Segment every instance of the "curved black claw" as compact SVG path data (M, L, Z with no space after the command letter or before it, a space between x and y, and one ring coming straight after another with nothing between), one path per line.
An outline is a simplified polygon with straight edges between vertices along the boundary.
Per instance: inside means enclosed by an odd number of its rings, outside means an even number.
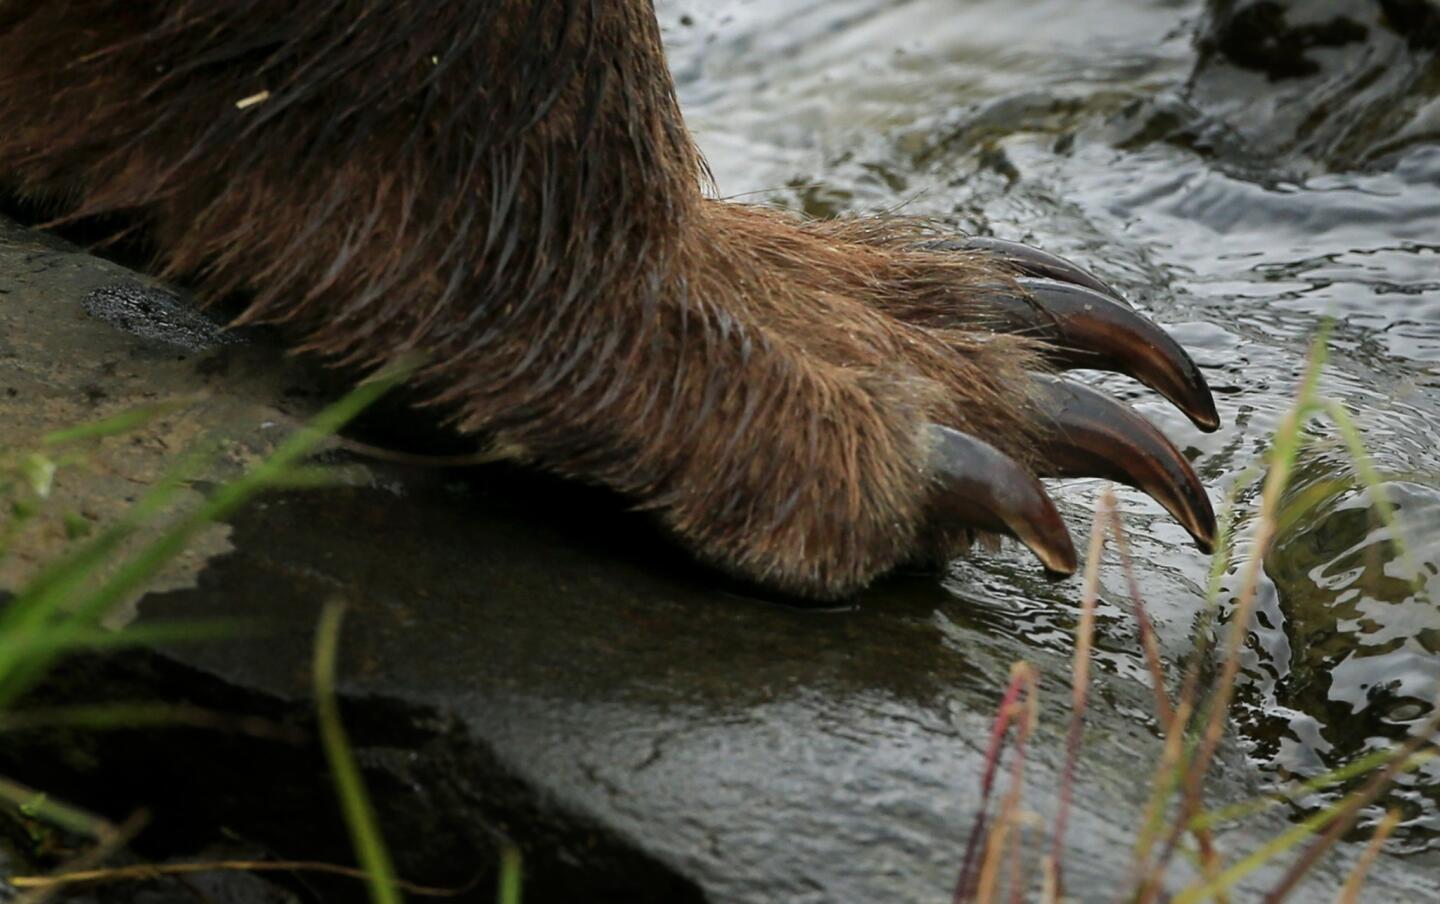
M991 237L971 236L957 242L954 248L966 250L985 251L1005 261L1022 273L1030 276L1061 281L1085 287L1124 303L1118 292L1089 271L1066 259L1035 247L1024 244Z
M1017 281L1030 297L1021 299L1001 288L986 293L984 300L1003 321L1002 328L1043 338L1052 347L1046 358L1061 368L1097 368L1125 373L1157 391L1183 412L1202 430L1210 433L1219 427L1219 418L1212 395L1199 368L1181 346L1158 325L1108 296L1069 282L1047 279L1024 278Z
M1127 407L1088 387L1053 378L1038 378L1039 406L1051 426L1041 440L1043 476L1068 477L1104 477L1140 489L1156 500L1184 526L1204 553L1213 552L1217 525L1209 499L1189 463L1155 427Z
M932 504L932 513L951 523L959 523L979 530L1010 535L1026 545L1048 571L1069 575L1077 568L1076 554L1067 528L1040 482L1017 462L989 444L946 426L930 425L938 438L931 456L932 469L940 484Z
M1220 423L1213 397L1199 368L1179 344L1153 322L1133 311L1118 292L1091 272L1059 256L1028 245L990 237L972 236L964 238L932 240L921 247L937 251L981 251L1007 262L1023 275L1018 281L1031 297L1017 298L1000 286L983 297L1006 330L1036 335L1053 346L1047 360L1062 368L1097 368L1125 373L1161 393L1206 433L1218 429Z

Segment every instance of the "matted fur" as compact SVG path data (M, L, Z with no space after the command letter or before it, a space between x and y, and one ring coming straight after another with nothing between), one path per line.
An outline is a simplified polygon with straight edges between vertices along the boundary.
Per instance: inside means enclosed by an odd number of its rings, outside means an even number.
M973 287L1009 278L982 258L914 250L924 226L891 219L809 224L772 211L707 199L705 167L680 117L650 0L309 0L53 0L0 3L0 170L15 188L69 218L121 211L139 216L159 247L158 269L215 299L241 290L254 300L242 319L288 323L299 347L345 363L376 366L418 349L430 364L418 379L434 399L455 405L461 430L487 432L543 469L613 487L648 508L706 561L792 592L833 598L907 559L943 556L965 540L964 531L928 523L927 423L951 424L1029 460L1028 371L1035 360L1024 340L988 333Z

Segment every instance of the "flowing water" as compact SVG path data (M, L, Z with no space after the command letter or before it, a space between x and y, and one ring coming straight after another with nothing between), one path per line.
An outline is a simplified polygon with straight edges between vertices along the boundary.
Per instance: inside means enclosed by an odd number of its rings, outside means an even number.
M1120 376L1082 375L1143 411L1190 455L1218 507L1236 489L1242 531L1258 504L1258 486L1247 483L1294 398L1310 347L1326 317L1335 319L1321 391L1352 411L1397 508L1408 557L1397 554L1337 430L1325 420L1310 423L1291 498L1301 501L1265 561L1237 728L1258 765L1272 778L1314 775L1404 738L1430 716L1440 683L1440 166L1440 146L1416 143L1369 170L1327 172L1313 165L1263 163L1196 149L1203 143L1162 140L1194 63L1193 34L1203 9L1194 0L907 0L662 0L659 10L685 110L724 195L789 206L819 217L891 210L939 218L961 230L1029 241L1089 266L1172 332L1204 367L1225 423L1221 431L1204 436L1160 399ZM1010 548L956 564L946 584L966 605L957 609L998 637L1022 636L1030 646L1069 650L1079 595L1079 582L1046 583L1024 551ZM1120 494L1144 595L1172 666L1193 650L1211 562L1156 505L1128 489ZM1121 570L1112 559L1104 572L1099 642L1101 667L1144 679ZM1440 766L1406 778L1387 803L1403 807L1400 849L1440 845ZM1100 484L1087 480L1052 486L1080 545ZM1222 612L1233 603L1240 578L1233 567L1221 580Z

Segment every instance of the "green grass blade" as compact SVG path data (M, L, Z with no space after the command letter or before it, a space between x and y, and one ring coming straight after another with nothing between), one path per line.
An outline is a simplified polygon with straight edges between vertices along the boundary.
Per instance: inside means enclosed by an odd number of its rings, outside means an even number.
M1386 765L1396 754L1396 749L1388 748L1371 752L1335 769L1287 786L1272 794L1236 803L1220 809L1199 814L1191 822L1191 828L1211 828L1244 819L1263 811L1295 801L1309 794L1316 793L1343 783L1352 779L1370 774ZM1440 750L1422 750L1409 759L1412 769L1440 756Z
M28 636L19 637L0 634L0 662L19 663L33 657L49 659L55 655L80 650L116 649L138 646L151 646L237 637L255 633L257 626L255 622L236 619L208 619L204 620L180 621L132 626L119 631L67 622L46 627Z
M1354 807L1356 797L1366 794L1366 789L1361 789L1306 818L1242 858L1207 883L1186 889L1172 899L1172 904L1196 904L1231 890L1247 876L1266 863L1316 836L1335 820L1345 815ZM1395 765L1395 773L1410 771L1432 758L1412 755Z
M54 431L43 436L41 441L44 446L58 446L130 432L157 418L181 409L199 400L201 396L195 395L144 406L135 407L100 420Z
M403 378L404 371L392 370L367 382L327 408L285 440L251 472L221 487L197 510L170 527L138 553L126 560L112 576L88 594L82 591L84 582L138 525L155 516L178 488L179 478L166 479L130 511L122 524L84 545L75 557L67 557L39 578L40 592L29 586L12 607L32 633L36 626L63 609L67 618L79 625L94 625L120 601L139 589L172 558L182 553L200 529L231 514L256 494L284 481L307 455ZM12 703L41 676L58 653L30 657L19 663L0 663L0 710ZM0 618L0 633L15 627Z
M303 743L308 736L303 731L255 716L236 715L189 705L147 701L43 707L0 713L0 733L58 729L75 729L87 731L128 730L156 727L194 727L296 744Z
M1390 542L1397 554L1413 588L1418 589L1424 586L1424 578L1411 556L1393 504L1390 499L1381 476L1375 467L1361 434L1343 404L1333 399L1326 402L1327 413L1345 439L1350 456L1363 483L1370 490L1373 506L1378 516L1390 533Z
M341 721L335 691L335 677L339 636L344 606L338 602L330 602L322 611L316 635L314 662L314 688L321 739L359 865L370 878L368 887L373 904L399 904L401 897L395 883L394 870L379 829L377 818Z
M519 849L508 844L502 851L497 893L497 904L521 904L523 878L522 859Z
M0 800L11 804L22 814L79 835L100 840L114 833L114 826L99 816L64 802L53 799L48 795L8 779L0 778Z

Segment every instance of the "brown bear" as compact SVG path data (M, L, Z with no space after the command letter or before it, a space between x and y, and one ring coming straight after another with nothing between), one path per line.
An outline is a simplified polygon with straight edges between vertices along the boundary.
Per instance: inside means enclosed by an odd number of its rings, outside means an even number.
M1176 343L1085 270L1035 249L995 240L938 238L926 224L891 218L815 222L709 197L706 167L681 118L650 0L123 0L0 4L0 172L11 189L69 219L123 213L153 236L159 271L215 298L243 292L251 301L241 320L285 323L298 348L364 368L421 353L417 387L507 454L559 474L612 487L650 511L700 558L746 579L805 596L834 599L901 563L943 561L984 532L1017 536L1053 572L1075 570L1070 536L1036 476L1103 475L1146 489L1208 549L1215 522L1206 494L1184 459L1156 429L1121 405L1052 374L1075 365L1123 370L1166 395L1205 430L1219 422L1202 374Z

